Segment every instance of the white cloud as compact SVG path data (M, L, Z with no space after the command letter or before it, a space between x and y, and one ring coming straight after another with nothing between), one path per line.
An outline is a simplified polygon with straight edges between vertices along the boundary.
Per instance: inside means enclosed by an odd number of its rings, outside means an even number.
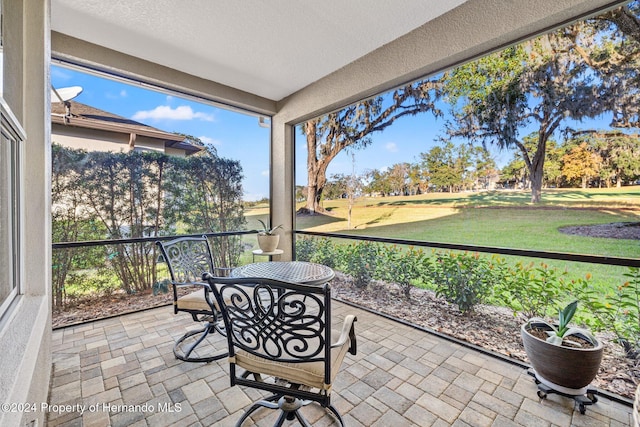
M213 138L206 136L200 136L198 137L204 144L209 145L219 146L222 145L222 142Z
M104 96L108 99L114 100L122 98L126 98L128 95L126 91L127 90L122 89L118 94L115 94L111 92L107 92Z
M390 152L397 152L398 150L397 144L393 142L390 142L385 145L386 150Z
M200 112L194 112L190 106L180 106L172 109L170 106L159 106L151 110L136 112L132 117L133 120L143 120L145 119L160 120L166 119L171 120L191 120L214 121L214 115Z
M261 173L262 176L269 177L270 173L269 170L263 170Z

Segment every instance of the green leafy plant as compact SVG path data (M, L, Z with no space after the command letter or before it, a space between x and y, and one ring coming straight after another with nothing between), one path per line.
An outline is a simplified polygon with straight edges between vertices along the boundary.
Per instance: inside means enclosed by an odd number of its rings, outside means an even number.
M495 280L495 274L491 262L477 254L449 252L443 253L437 253L435 259L430 265L430 275L435 287L437 297L444 297L447 302L455 304L462 313L472 312L477 304L483 303L490 294L491 287Z
M88 295L94 296L107 296L111 295L118 289L119 285L117 277L110 268L99 268L97 269L79 271L75 271L69 274L68 278L65 284L65 289L67 297L72 298L84 297Z
M307 261L322 264L335 269L338 265L342 254L338 246L333 243L330 239L324 238L301 238L296 241L296 259L300 261Z
M310 262L315 252L317 244L317 240L312 238L301 238L296 240L295 246L296 256L296 260L301 261L305 261Z
M262 230L259 230L258 234L263 235L273 235L276 230L282 228L281 224L271 228L263 221L259 219L258 221L260 222L262 226Z
M169 292L171 281L167 279L164 279L164 280L154 283L152 287L152 292L153 296L156 296L160 294L165 294Z
M501 304L512 309L515 313L520 312L527 318L547 316L550 309L558 304L567 295L569 287L566 281L567 271L553 268L542 262L536 266L533 262L526 264L518 261L514 267L506 267L502 261L498 260L495 264L501 272L500 279L496 281L494 296Z
M613 332L616 337L616 342L622 346L628 358L636 359L640 358L640 268L630 268L628 272L624 274L629 280L615 288L615 290L604 293L599 289L595 289L590 282L590 275L574 282L575 291L579 296L592 317L584 319L593 330L600 331L604 330Z
M578 342L568 337L578 335L588 340L591 344L596 345L597 341L590 331L583 328L571 327L569 325L577 310L578 300L575 300L558 311L558 320L557 325L549 322L541 318L533 318L528 321L530 325L535 323L539 324L542 323L551 330L545 331L548 335L547 342L554 345L559 346L564 344L577 347L583 346Z
M317 241L315 246L315 250L312 257L311 256L311 261L317 263L325 265L332 268L336 267L338 258L337 253L337 249L336 245L332 243L332 241L326 238L322 238Z
M379 259L378 257L379 245L364 241L351 245L346 245L341 249L343 254L342 259L343 265L339 266L344 272L353 277L355 287L365 288L375 276Z
M379 254L380 258L379 267L380 272L379 274L381 279L399 285L406 299L410 299L410 292L415 281L419 280L423 272L423 264L425 256L424 252L420 249L410 247L406 249L394 245L392 246L385 246L381 248Z

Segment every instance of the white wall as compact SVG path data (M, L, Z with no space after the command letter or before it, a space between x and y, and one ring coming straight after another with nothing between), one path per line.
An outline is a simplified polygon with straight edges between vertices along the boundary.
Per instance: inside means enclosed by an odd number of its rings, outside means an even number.
M52 142L73 149L81 149L89 151L97 151L126 152L130 151L129 144L129 136L124 134L116 134L104 131L81 128L67 128L63 125L55 125L54 123L52 133Z
M50 276L51 265L50 190L50 152L49 53L50 49L49 4L48 0L5 0L3 4L4 48L4 76L3 95L9 107L26 133L26 140L23 146L23 171L20 181L22 197L21 256L21 293L7 312L0 319L0 352L2 359L0 366L0 403L47 402L51 363L51 351ZM44 414L40 412L0 412L0 426L24 426L37 418L39 425L44 425Z
M52 142L68 148L90 151L113 152L128 152L132 150L129 143L130 138L129 134L93 129L67 126L59 124L52 124ZM135 142L135 149L146 151L153 151L181 157L186 157L186 150L166 147L163 141L147 136L137 135Z

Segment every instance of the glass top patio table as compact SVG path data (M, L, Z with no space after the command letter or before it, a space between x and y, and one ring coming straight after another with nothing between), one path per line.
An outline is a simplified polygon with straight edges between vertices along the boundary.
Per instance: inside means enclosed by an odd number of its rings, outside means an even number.
M261 262L248 264L240 267L234 268L229 276L237 278L257 277L311 285L320 285L329 282L335 275L334 271L329 267L319 264L300 261L274 261L270 262Z

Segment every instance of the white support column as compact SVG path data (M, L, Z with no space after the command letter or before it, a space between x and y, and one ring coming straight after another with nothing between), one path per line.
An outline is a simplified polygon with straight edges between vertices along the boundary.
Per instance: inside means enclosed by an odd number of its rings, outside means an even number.
M281 235L279 246L284 252L280 259L285 260L293 260L293 232L295 211L294 186L294 130L292 126L285 123L276 115L271 119L271 171L270 176L271 198L271 223L275 225L282 224L284 231Z

